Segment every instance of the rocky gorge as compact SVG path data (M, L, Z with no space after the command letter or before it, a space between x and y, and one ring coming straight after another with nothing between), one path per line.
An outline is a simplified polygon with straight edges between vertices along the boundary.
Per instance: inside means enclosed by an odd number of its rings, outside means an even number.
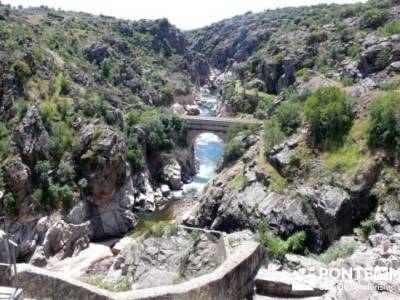
M16 262L41 268L56 278L64 275L83 284L114 293L105 298L113 299L121 293L164 287L191 286L226 269L242 290L235 296L262 299L270 297L336 299L396 299L400 295L399 278L383 281L367 278L320 278L323 270L384 267L397 270L400 266L399 228L400 224L399 119L400 8L397 0L372 1L362 4L287 8L241 15L193 31L183 32L164 19L131 21L46 8L15 8L0 4L0 156L2 163L0 182L0 222L8 237L2 236L0 260L10 262L6 239L16 242ZM227 118L237 122L223 133L202 132L188 145L189 126L184 116ZM200 299L219 299L212 287L196 296ZM247 244L253 251L242 260L235 258Z

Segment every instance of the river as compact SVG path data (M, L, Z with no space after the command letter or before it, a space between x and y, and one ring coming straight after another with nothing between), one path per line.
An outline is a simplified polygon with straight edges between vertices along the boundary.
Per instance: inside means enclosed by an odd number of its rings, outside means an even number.
M185 196L199 196L203 191L205 186L212 178L216 176L216 172L218 165L223 153L223 142L219 137L212 133L201 133L196 139L194 147L195 154L195 158L198 164L198 173L193 177L193 181L191 183L184 185L183 192ZM203 116L214 116L218 103L216 97L208 96L201 100L200 115Z
M216 176L216 172L218 165L223 153L223 141L213 133L201 133L196 139L194 147L195 155L198 165L198 172L193 178L192 182L183 186L183 199L174 202L167 206L164 210L151 213L144 213L136 212L141 223L130 233L131 236L136 237L140 236L149 230L150 227L156 224L168 223L172 221L179 221L193 208L193 202L203 191L205 186L212 178ZM210 96L204 96L201 102L200 115L205 116L214 116L218 103L216 97Z

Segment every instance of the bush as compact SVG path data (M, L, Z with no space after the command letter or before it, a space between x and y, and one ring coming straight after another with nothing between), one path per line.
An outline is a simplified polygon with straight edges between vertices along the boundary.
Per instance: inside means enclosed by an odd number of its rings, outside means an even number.
M303 254L305 249L305 243L306 235L304 231L296 232L285 241L278 237L273 235L270 231L265 221L261 221L258 227L256 234L256 238L265 248L270 259L271 258L281 258L287 254L288 252L300 254Z
M362 14L360 21L360 28L376 29L381 26L385 23L387 17L385 12L381 10L375 9L370 9Z
M275 122L271 120L267 120L264 125L263 139L264 143L265 153L266 157L268 158L270 152L274 146L280 143L285 139L285 135L284 134L279 127Z
M134 171L142 171L145 166L145 161L144 161L142 153L138 145L136 147L132 149L128 149L127 155L127 159L131 166Z
M310 69L306 68L303 68L299 70L295 73L295 77L297 78L301 78L305 80L306 81L308 81L310 78Z
M307 45L311 46L316 44L327 40L328 38L328 34L325 32L312 32L306 39L306 41Z
M103 60L101 64L101 72L102 76L104 79L108 79L110 76L112 68L112 64L110 60L106 58L106 59Z
M78 182L78 184L79 188L83 191L86 190L87 186L88 186L88 182L85 178L81 178Z
M73 180L75 176L75 170L73 165L72 165L68 162L63 161L59 164L57 172L57 177L60 183L64 184Z
M358 247L358 243L356 241L346 242L338 242L336 241L323 253L317 256L313 256L316 260L320 261L325 264L328 264L340 258L345 258L351 256L354 252L357 247Z
M294 133L299 126L300 126L302 121L300 113L301 108L299 104L292 102L285 102L277 109L276 118L278 123L281 130L288 136Z
M340 88L332 86L333 87L321 87L311 96L306 100L304 112L306 120L309 125L313 144L317 146L332 146L339 143L342 143L350 128L351 128L354 115L352 103L345 93Z
M17 59L14 64L14 68L15 78L18 86L22 87L24 83L25 83L27 79L31 74L31 70L30 68L23 60Z
M16 203L14 196L10 193L7 193L4 197L3 202L4 206L5 214L8 218L14 218L18 215L18 211Z
M66 185L65 185L59 189L59 194L62 206L65 209L69 209L71 205L74 195L71 189Z
M37 178L38 178L40 183L45 185L48 183L49 179L49 173L51 169L51 166L49 161L39 161L36 163L35 170L37 174Z
M173 85L169 83L167 83L161 90L161 100L164 105L169 105L173 103L174 101L174 95L175 89Z
M65 76L64 75L60 77L60 83L59 81L60 87L60 94L63 95L68 95L70 92L70 83L69 79Z
M306 235L304 231L299 231L301 232L297 232L291 236L286 240L288 252L295 253L300 254L304 253L305 247L305 245Z
M391 51L388 49L382 49L378 54L375 62L375 66L380 70L382 70L387 67L390 63L391 57Z
M236 139L234 138L226 144L224 148L223 159L223 163L225 166L232 162L233 162L240 158L244 153L246 149L246 145L245 144L242 140Z
M383 35L388 36L396 34L400 34L400 20L393 20L393 21L386 23L382 29L381 30L381 31Z
M370 105L369 112L368 137L369 145L376 149L380 147L389 150L400 150L400 92L390 92L378 98Z

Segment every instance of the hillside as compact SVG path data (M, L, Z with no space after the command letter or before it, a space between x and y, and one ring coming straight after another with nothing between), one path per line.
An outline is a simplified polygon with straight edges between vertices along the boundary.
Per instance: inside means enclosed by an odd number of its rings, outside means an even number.
M370 0L364 4L294 7L240 15L188 32L182 32L166 19L132 21L41 7L26 9L0 5L0 216L4 216L0 223L17 244L17 261L61 272L76 266L74 260L90 261L90 265L73 275L78 279L114 292L177 284L213 272L240 243L256 239L264 248L268 258L264 263L279 273L288 271L290 280L296 281L299 269L366 265L395 267L399 259L400 200L400 0ZM212 116L250 119L217 134L224 138L224 154L213 179L203 178L204 192L194 196L183 193L184 185L190 183L199 168L194 146L198 132L188 133L190 123L179 115L195 115L205 112ZM337 291L337 287L316 288L326 300ZM351 295L340 295L332 299L357 299L356 288ZM7 261L4 250L0 247L0 260ZM180 223L196 228L179 227ZM214 146L222 141L215 137ZM98 253L100 260L91 261Z

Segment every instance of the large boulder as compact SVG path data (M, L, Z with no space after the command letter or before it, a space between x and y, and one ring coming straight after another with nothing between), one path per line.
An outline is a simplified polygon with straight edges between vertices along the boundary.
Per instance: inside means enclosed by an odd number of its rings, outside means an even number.
M81 168L83 177L87 179L88 183L89 196L87 198L88 201L99 207L104 207L108 205L119 188L125 182L127 173L127 164L125 154L126 147L123 138L114 130L110 127L106 126L96 126L92 124L87 126L82 130L76 152L78 156L78 161Z
M4 175L6 184L10 188L14 195L18 206L19 206L20 202L25 199L25 197L29 195L31 191L31 172L30 168L26 165L19 159L13 159L5 162L4 167Z
M128 241L113 261L112 265L108 272L107 279L110 280L124 276L132 276L133 282L133 287L137 289L174 284L177 280L188 279L199 276L204 273L213 271L225 258L221 242L218 238L213 235L199 232L196 236L183 229L177 229L176 233L171 233L170 229L158 229L164 232L155 232L153 235L149 234L144 238L137 240Z
M179 190L181 189L183 185L182 178L182 172L181 167L177 160L175 159L169 159L164 165L163 170L162 168L163 181L168 184L171 188L173 190Z
M374 35L369 35L365 40L363 44L364 49L361 56L358 68L363 75L366 76L369 74L383 70L387 67L393 62L400 60L400 48L399 44L400 40L400 35L393 35L389 37L381 38Z
M92 43L84 49L85 54L87 59L91 62L93 62L97 64L99 64L106 58L110 55L109 50L107 45L100 43Z
M315 212L319 222L325 233L329 242L333 241L341 235L351 232L352 228L352 208L349 194L345 191L339 188L326 185L321 186L309 187L303 187L298 190L300 195L311 201L311 204Z
M278 94L286 87L294 83L295 81L295 74L297 63L296 59L292 56L288 56L277 62L264 59L259 65L257 69L257 76L266 83L265 85L268 92Z
M82 175L88 182L88 189L85 198L87 202L87 217L91 222L95 238L103 238L107 236L113 236L122 234L133 228L137 224L137 220L135 216L131 211L134 204L134 194L129 165L126 160L126 148L124 140L120 134L110 127L106 126L96 126L92 124L87 126L82 130L79 142L75 150L77 161L81 167Z
M49 157L49 136L43 124L38 108L34 107L29 107L26 114L19 125L17 129L16 136L16 143L20 150L23 159L29 166L33 167L37 161L42 160L47 160Z
M90 229L89 222L77 225L69 224L61 220L57 222L50 227L46 233L43 244L44 255L48 258L55 256L59 260L75 255L81 251L89 246L90 240L92 233Z

